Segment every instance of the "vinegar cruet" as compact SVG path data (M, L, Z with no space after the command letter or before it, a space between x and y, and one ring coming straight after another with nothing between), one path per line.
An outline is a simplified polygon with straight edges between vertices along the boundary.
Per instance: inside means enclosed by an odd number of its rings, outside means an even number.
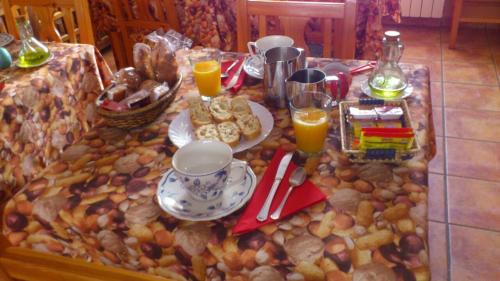
M16 22L22 43L22 47L19 52L18 61L19 59L18 66L23 67L30 67L39 65L45 62L50 56L50 52L48 48L34 37L32 29L30 23L24 16L16 17Z
M368 83L373 94L385 98L392 98L398 96L407 86L407 79L398 63L403 53L404 47L400 39L400 33L397 31L385 31L383 41L383 52L378 61L377 66L369 78Z

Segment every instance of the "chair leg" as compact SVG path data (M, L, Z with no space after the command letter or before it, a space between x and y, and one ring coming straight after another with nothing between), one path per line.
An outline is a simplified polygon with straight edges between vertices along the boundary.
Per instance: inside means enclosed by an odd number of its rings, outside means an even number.
M462 12L463 0L455 0L454 2L454 6L452 20L450 33L449 44L449 48L453 50L456 46L457 37L461 14Z
M125 52L122 39L120 35L116 32L111 32L110 35L111 41L111 45L117 69L120 69L130 65L127 60L127 56Z

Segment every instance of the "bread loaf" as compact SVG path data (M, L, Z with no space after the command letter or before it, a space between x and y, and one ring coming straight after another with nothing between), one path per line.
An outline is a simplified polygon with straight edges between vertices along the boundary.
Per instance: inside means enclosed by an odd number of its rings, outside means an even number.
M198 96L198 97L195 97L188 99L190 115L191 121L194 127L198 127L204 125L213 123L212 122L212 116L211 116L209 111L206 107Z
M158 41L152 50L152 65L155 75L156 81L163 82L167 82L170 87L174 86L177 80L177 74L178 66L176 61L175 54L171 49L168 42L165 38L159 37Z
M238 127L234 122L230 121L226 121L218 124L217 129L219 133L220 139L224 142L228 144L232 147L234 147L238 145L240 141L240 131Z
M219 134L217 130L216 125L212 124L206 124L208 125L203 125L196 129L195 132L196 139L201 140L213 140L220 141Z
M247 140L250 140L258 137L261 133L261 126L260 121L256 116L249 114L248 114L240 116L236 121L239 128L240 128L243 135Z
M211 101L209 109L213 117L217 122L221 122L230 121L234 118L231 112L231 108L229 100L226 97L222 96L218 96L220 97L213 98Z
M250 106L249 106L246 98L241 96L240 96L233 98L231 101L231 111L234 117L237 119L245 115L252 114L252 112Z
M151 47L143 43L136 43L133 48L133 55L134 65L137 71L145 78L155 80L155 75L152 64L151 55Z

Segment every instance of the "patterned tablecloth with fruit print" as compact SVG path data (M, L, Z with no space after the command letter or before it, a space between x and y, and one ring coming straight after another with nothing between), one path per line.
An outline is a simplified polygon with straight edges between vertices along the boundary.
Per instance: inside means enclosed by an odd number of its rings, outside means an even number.
M182 87L173 103L157 122L142 129L128 131L97 125L76 144L65 149L59 161L52 164L7 203L4 210L3 232L12 245L31 248L38 251L82 259L96 263L167 277L176 280L276 280L344 280L367 281L430 280L427 215L428 203L428 162L435 154L434 128L432 123L428 68L421 65L403 65L414 88L412 96L408 98L413 124L423 151L415 157L399 165L375 164L351 164L340 151L339 126L338 118L334 118L328 134L325 153L319 158L319 164L310 179L328 196L326 200L285 219L240 236L233 235L231 230L241 211L219 220L204 222L180 221L162 211L154 200L157 185L163 173L171 167L172 156L176 149L168 138L169 122L188 105L183 96L196 89L191 79L189 66L181 53L178 57L181 71L186 74ZM247 160L258 177L262 176L276 149L281 146L285 151L295 150L294 136L288 111L270 109L275 119L275 128L265 141L247 151L236 154L237 158ZM262 85L244 86L238 94L257 102L263 101ZM367 74L354 77L348 99L355 100L361 96L360 86ZM312 59L310 66L322 66L332 61L329 59ZM362 61L344 61L349 66L361 65Z
M63 149L79 140L83 134L89 130L94 120L94 102L97 96L103 88L103 82L110 79L111 72L100 54L94 46L73 44L49 43L48 46L54 56L48 63L42 66L30 69L22 69L15 66L2 70L0 74L7 77L4 87L0 94L0 202L9 197L48 165L58 159ZM18 41L6 46L15 60L22 44Z

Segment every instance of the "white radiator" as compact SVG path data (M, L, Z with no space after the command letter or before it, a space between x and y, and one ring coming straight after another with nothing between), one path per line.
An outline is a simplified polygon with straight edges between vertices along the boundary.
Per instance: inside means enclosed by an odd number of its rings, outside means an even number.
M441 18L443 14L443 9L445 0L401 0L401 4L402 14L403 17L411 17L432 18Z

